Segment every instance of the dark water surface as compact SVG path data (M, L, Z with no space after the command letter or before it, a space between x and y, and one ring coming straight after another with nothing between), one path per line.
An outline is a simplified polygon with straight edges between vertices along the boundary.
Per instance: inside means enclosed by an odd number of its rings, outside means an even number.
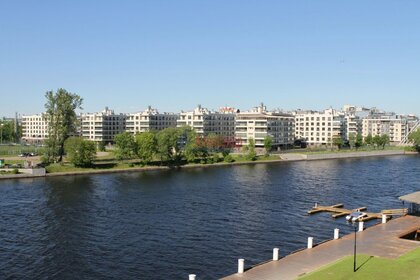
M332 238L334 228L339 227L344 234L351 231L343 219L335 220L325 213L307 217L306 212L316 202L323 204L344 203L347 208L368 206L369 211L403 207L396 197L420 189L420 156L395 156L377 158L267 164L180 170L15 180L0 180L0 279L188 279L188 274L193 273L200 279L214 279L236 272L238 258L245 258L247 266L272 258L272 248L278 246L282 255L306 246L307 236L314 236L314 242Z

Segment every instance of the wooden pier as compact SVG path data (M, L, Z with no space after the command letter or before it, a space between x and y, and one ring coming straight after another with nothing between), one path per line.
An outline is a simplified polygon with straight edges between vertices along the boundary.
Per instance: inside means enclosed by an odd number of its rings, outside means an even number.
M314 214L320 212L331 212L333 218L336 218L348 215L354 212L358 212L363 211L367 209L367 207L362 207L351 209L352 210L341 208L345 205L341 204L337 204L329 206L323 206L316 204L312 209L308 211L308 214ZM407 209L391 209L387 210L382 210L381 213L364 212L367 216L358 220L363 222L374 219L382 219L382 215L386 215L387 219L394 215L402 216L407 214Z
M354 242L354 234L348 234L337 239L320 243L312 248L303 250L278 258L273 259L260 264L245 268L243 272L233 274L221 279L224 280L276 280L280 279L285 280L292 280L316 270L322 267L335 262L346 256L353 254ZM412 233L420 229L420 217L407 215L403 217L392 220L386 223L380 223L369 228L361 232L357 232L358 253L373 256L391 259L397 258L404 254L420 247L420 242L414 242L400 237L407 234Z

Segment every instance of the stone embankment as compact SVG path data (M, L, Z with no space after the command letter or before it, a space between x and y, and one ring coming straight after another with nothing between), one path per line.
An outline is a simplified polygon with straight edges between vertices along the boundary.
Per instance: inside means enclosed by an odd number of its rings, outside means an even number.
M280 156L282 160L294 161L301 160L322 160L331 159L354 158L372 157L381 156L402 155L407 154L402 150L385 151L378 151L356 152L339 152L335 153L303 154L296 154L292 153L288 154L281 154Z

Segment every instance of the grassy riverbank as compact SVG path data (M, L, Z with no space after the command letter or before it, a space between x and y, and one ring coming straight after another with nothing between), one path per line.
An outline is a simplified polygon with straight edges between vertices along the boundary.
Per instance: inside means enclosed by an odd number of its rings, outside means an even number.
M127 171L137 171L155 169L163 169L177 167L191 168L194 167L205 167L242 164L252 164L268 162L293 161L295 159L282 159L280 154L274 154L267 156L261 155L256 157L256 160L252 161L245 156L240 154L231 154L231 161L224 162L221 154L216 163L213 158L205 162L188 163L184 161L177 165L169 163L162 163L157 160L148 165L144 165L141 161L137 159L122 161L117 161L112 151L108 152L98 152L93 165L85 168L80 167L76 167L65 160L63 163L56 164L52 164L46 167L46 172L50 174L62 175L69 174L100 173ZM342 150L330 151L326 150L322 151L304 151L282 154L285 155L290 154L321 157L321 159L346 158L346 154L349 157L359 157L370 156L366 154L373 151L375 156L386 155L393 151L403 153L404 147L391 147L384 149L376 149ZM5 163L10 165L15 164L23 164L23 159L19 157L4 157ZM41 161L40 156L27 158L35 165ZM309 158L306 160L315 160Z
M357 280L382 279L397 279L416 280L420 278L420 248L419 248L396 259L388 259L364 255L357 255L357 271L353 273L353 256L346 257L330 265L302 277L298 280L322 280L353 279Z
M46 167L47 173L77 172L86 172L109 171L126 170L143 168L146 169L163 167L168 166L172 167L177 166L187 167L192 166L207 166L227 164L236 163L253 163L271 161L277 161L281 160L278 155L262 156L258 156L255 161L250 161L245 157L241 155L232 155L233 161L228 163L222 161L215 163L182 163L179 165L164 165L156 161L149 165L145 165L141 162L137 160L133 160L121 162L116 160L111 154L105 154L105 152L102 156L98 157L93 166L85 168L75 166L67 162L60 164L52 164Z

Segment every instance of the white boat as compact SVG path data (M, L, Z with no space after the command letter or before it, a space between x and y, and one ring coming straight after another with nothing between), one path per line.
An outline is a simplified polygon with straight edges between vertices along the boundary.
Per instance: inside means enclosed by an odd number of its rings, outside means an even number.
M353 212L350 214L346 216L346 220L350 222L355 222L361 219L362 218L367 217L367 214L366 213L357 211L358 212Z

